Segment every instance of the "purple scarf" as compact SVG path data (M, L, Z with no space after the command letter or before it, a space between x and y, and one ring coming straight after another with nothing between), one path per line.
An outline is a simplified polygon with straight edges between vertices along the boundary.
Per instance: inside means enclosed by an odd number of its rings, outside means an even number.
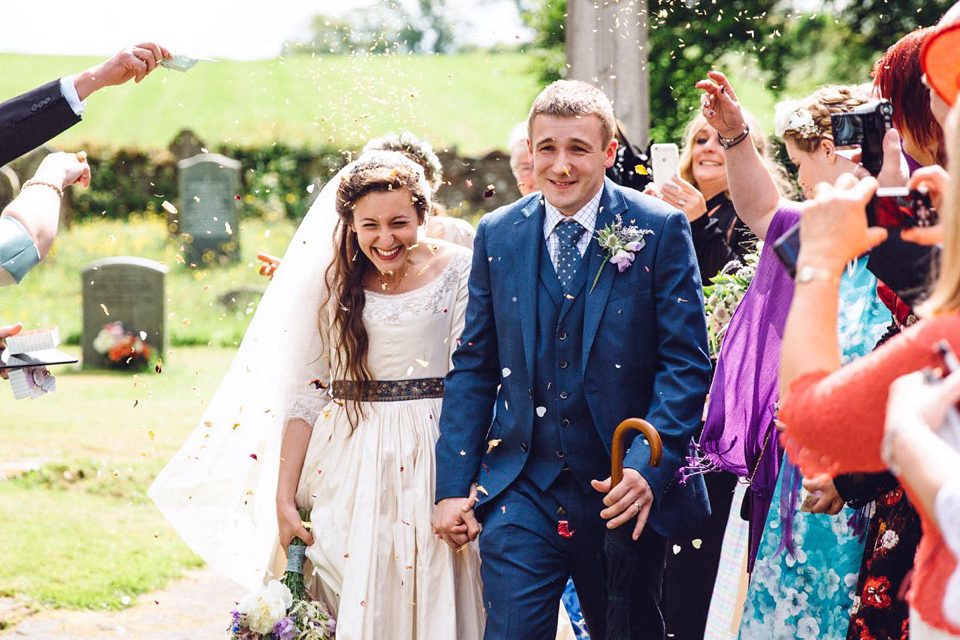
M782 337L794 290L794 283L774 253L773 246L777 239L799 221L800 211L793 207L784 207L776 212L770 224L754 278L731 320L724 339L710 391L707 416L699 445L702 465L712 470L724 470L752 480L747 496L750 519L748 570L752 568L777 480L782 452L772 423L779 394L779 371Z

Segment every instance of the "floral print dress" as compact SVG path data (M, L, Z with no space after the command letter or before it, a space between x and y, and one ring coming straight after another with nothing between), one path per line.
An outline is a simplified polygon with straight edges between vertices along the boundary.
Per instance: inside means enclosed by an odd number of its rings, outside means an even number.
M794 474L794 468L785 456L781 467L780 479L767 515L765 527L750 584L740 629L741 639L846 639L864 546L849 524L856 511L846 506L835 516L802 512L795 508L792 514L792 553L789 548L781 550L782 534L780 507L784 486ZM839 290L838 336L844 363L870 353L886 329L892 317L876 294L876 278L866 270L866 258L861 258L844 273Z

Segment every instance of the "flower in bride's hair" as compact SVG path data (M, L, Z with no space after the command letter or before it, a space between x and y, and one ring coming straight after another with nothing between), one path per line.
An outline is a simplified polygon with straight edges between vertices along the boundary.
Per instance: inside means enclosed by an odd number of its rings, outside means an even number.
M807 109L802 107L800 102L795 100L788 100L775 105L774 126L776 135L781 138L787 133L795 134L802 138L813 138L821 135L820 129L815 123L811 112Z

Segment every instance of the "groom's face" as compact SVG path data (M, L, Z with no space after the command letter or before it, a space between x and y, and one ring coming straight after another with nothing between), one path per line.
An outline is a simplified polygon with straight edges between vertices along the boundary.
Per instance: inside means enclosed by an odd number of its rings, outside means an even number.
M615 159L616 141L605 142L600 119L593 115L583 117L544 115L535 116L531 129L530 145L536 181L547 201L556 207L565 215L574 215L599 191L603 183L605 169L611 166Z

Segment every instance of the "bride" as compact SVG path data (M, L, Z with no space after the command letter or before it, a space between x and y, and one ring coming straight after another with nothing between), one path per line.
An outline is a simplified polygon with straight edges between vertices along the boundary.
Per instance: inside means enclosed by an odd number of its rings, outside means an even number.
M434 455L445 375L464 323L470 252L439 241L417 241L417 233L430 208L430 191L420 167L397 152L369 152L343 170L326 186L298 230L253 319L234 362L200 424L151 487L150 495L188 544L214 568L252 590L282 572L282 549L295 535L308 542L308 587L336 613L338 639L473 639L482 637L484 624L477 552L473 544L454 551L434 535L430 522L434 491ZM311 509L312 535L302 528L297 507Z

